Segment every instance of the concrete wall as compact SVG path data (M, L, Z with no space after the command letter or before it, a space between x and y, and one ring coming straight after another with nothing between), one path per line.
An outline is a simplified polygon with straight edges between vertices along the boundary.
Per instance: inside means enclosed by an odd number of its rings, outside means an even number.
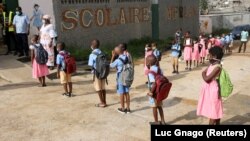
M40 8L44 14L48 14L51 15L52 19L52 23L55 23L55 20L54 13L52 0L19 0L19 4L22 8L23 12L29 16L30 19L33 13L33 8L34 4L38 4L40 7ZM31 34L36 34L38 33L37 29L33 27L33 23L31 23Z
M199 4L197 0L160 0L159 2L160 16L160 38L165 38L169 36L173 36L177 29L182 28L184 32L187 31L191 31L192 36L197 36L199 32L199 22L196 21L199 21Z
M204 26L203 28L204 24L201 24L207 22L209 27L210 26L213 28L210 30L204 32L209 33L210 33L215 30L223 28L226 28L231 29L236 26L241 25L250 24L250 13L233 13L233 14L215 15L201 15L200 17L201 29L203 32Z
M67 3L62 3L61 0L54 0L55 15L57 23L57 28L59 35L59 39L66 41L73 46L88 46L91 40L95 38L99 39L103 43L115 43L127 41L133 38L140 38L144 36L151 36L150 4L150 0L141 0L137 2L117 2L117 0L93 0L93 2L87 1L80 1L80 3L70 3L66 0Z
M83 47L87 47L92 39L97 38L103 43L112 43L125 42L135 38L140 38L146 36L152 36L151 11L151 0L19 0L19 4L23 7L23 11L29 15L29 18L32 14L33 6L36 3L40 5L43 12L52 16L53 18L52 22L55 22L56 28L59 36L59 40L65 41L70 46ZM199 25L198 0L158 0L159 4L159 22L160 38L165 39L170 36L173 36L176 30L183 27L183 31L191 31L193 35L198 35ZM37 32L33 27L32 34ZM180 12L182 13L183 17L180 17ZM180 6L184 9L180 11Z

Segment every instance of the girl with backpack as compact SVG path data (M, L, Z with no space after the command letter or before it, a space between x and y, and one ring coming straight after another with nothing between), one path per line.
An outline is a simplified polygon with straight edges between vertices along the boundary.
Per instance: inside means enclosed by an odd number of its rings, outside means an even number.
M222 118L223 114L222 99L220 93L220 86L218 82L217 83L217 79L220 75L222 69L220 64L223 56L223 49L220 47L214 47L209 50L209 60L210 64L202 73L202 77L204 81L203 85L202 86L197 108L197 115L200 116L204 116L208 118L209 118L209 125L219 125L220 123L220 119Z
M46 66L46 62L43 64L39 64L36 59L38 54L37 55L37 51L39 48L43 48L41 44L39 42L39 37L38 35L34 35L31 40L30 50L31 52L31 58L32 68L32 72L33 78L38 79L40 83L39 87L46 87L45 76L49 75L48 67ZM45 55L44 57L46 57Z
M191 37L190 36L190 32L188 32L190 31L186 32L184 43L184 59L186 62L186 66L185 70L187 70L191 71L192 61L192 55L193 41Z

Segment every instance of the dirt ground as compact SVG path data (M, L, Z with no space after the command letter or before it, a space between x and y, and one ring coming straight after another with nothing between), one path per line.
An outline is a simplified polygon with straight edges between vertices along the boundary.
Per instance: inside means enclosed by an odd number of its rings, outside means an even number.
M12 56L6 56L0 55L0 63L0 138L1 141L85 141L97 141L95 140L108 141L126 140L133 141L145 141L150 140L150 127L149 122L153 120L152 111L148 103L148 97L146 96L147 88L145 84L146 78L143 74L143 65L141 64L136 66L135 81L131 89L131 114L122 115L115 110L119 107L119 98L116 93L115 76L113 72L109 78L107 101L109 105L106 109L93 106L98 102L98 98L92 86L92 76L89 72L85 71L83 66L80 66L78 73L73 77L75 97L71 98L67 98L60 95L63 91L58 79L54 79L55 70L50 73L52 73L47 80L47 88L41 88L37 87L37 81L31 78L31 68L29 62L22 63ZM161 65L164 70L165 75L170 79L173 85L169 98L164 101L164 111L167 124L208 124L207 118L196 117L196 110L197 102L202 81L201 72L205 65L197 68L190 72L184 71L184 62L181 62L179 75L172 75L171 58L168 53L164 55ZM246 54L237 54L235 49L233 54L225 56L223 61L224 67L230 74L234 87L234 92L228 99L224 101L224 116L222 120L222 124L250 124L250 86L250 45Z

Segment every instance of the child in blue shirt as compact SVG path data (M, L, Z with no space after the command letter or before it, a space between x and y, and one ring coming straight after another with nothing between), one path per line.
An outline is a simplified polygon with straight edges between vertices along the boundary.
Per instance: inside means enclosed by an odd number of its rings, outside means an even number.
M173 71L172 73L175 74L173 73L179 74L178 68L179 60L178 61L179 57L179 56L181 48L179 44L174 40L172 43L172 47L171 48L172 52L171 55L172 57Z
M123 114L132 112L130 110L130 102L129 87L123 85L122 82L122 77L121 73L124 65L128 60L127 56L125 55L121 46L117 46L113 52L112 50L112 57L110 67L112 68L116 68L117 72L117 92L120 96L120 98L121 108L118 108L118 112L122 113ZM115 56L117 56L119 57L115 60L114 61ZM126 101L126 109L125 106L125 99Z
M150 90L148 94L149 98L149 102L153 110L153 114L155 122L153 123L160 124L158 123L163 124L165 124L164 114L162 106L162 100L161 102L157 102L155 98L153 97L152 86L155 85L155 77L153 73L149 73L151 72L154 72L158 74L159 74L159 73L163 75L161 69L155 64L157 64L157 60L155 56L153 55L146 57L146 62L148 67L150 70L148 74L148 80L149 78L148 83L149 81L148 85L149 89ZM161 118L161 120L159 123L158 118L158 110Z

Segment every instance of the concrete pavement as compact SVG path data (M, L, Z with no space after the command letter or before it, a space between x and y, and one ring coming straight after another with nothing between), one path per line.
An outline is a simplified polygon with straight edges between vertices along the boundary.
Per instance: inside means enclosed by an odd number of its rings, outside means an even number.
M4 141L16 140L25 141L33 140L42 141L54 141L109 140L127 140L142 141L150 139L150 127L148 123L153 120L152 111L148 103L148 99L146 96L147 89L145 85L146 78L143 74L143 65L137 65L135 69L135 81L131 91L131 114L122 115L115 110L119 107L119 99L115 89L115 75L113 72L109 78L108 92L107 99L109 106L105 109L93 107L98 101L97 95L94 91L92 84L92 75L81 67L78 72L73 78L74 84L74 93L76 96L72 98L68 98L61 96L62 88L57 79L47 79L48 87L44 88L37 87L37 81L31 78L31 68L29 63L22 63L16 60L16 57L8 56L0 56L0 119L3 119L0 123L0 138ZM205 66L195 69L191 72L184 71L184 64L182 61L179 75L172 75L171 58L169 55L165 55L162 60L161 65L165 73L174 84L168 99L164 101L164 111L167 124L208 124L207 118L196 117L196 110L197 102L202 81L201 75L201 71ZM226 56L223 62L226 69L230 73L235 89L232 96L224 101L224 109L225 113L221 124L250 124L250 96L249 92L250 76L250 53L244 55L240 54L234 54L230 56Z

